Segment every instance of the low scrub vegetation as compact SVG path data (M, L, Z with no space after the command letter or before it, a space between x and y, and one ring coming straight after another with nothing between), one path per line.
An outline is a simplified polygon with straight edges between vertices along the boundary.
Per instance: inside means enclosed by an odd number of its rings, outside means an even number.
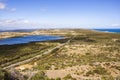
M62 35L68 38L61 40L48 41L47 44L44 42L39 42L26 44L7 46L0 46L0 64L2 65L9 62L10 63L3 66L2 67L21 61L25 60L47 51L54 47L58 44L61 44L66 42L70 39L73 38L69 43L59 49L55 49L54 51L49 54L44 55L38 59L30 62L31 65L34 65L35 62L36 64L33 68L33 70L40 71L33 76L32 76L31 80L77 80L78 76L80 80L81 79L88 79L92 77L97 79L98 76L99 78L100 76L101 80L112 80L117 79L119 80L119 76L115 76L118 75L120 75L119 70L120 72L120 53L120 44L119 42L120 38L120 34L106 33L99 32L95 32L90 30L74 30L73 29L74 33L68 34L69 32L66 34ZM49 70L68 70L68 75L63 78L61 78L61 76L54 78L50 78L46 75L46 71L48 71ZM0 77L1 79L4 78L4 71L2 72L0 72ZM24 71L21 71L24 73L28 70ZM77 70L76 68L77 65Z

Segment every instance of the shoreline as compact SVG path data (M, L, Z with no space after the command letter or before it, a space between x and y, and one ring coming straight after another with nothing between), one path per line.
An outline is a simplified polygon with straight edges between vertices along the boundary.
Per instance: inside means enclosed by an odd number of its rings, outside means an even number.
M113 33L117 34L115 33L119 34L119 32L107 32L94 29L51 29L47 30L49 29L44 30L46 29L43 29L39 30L35 30L30 32L26 31L28 32L0 32L0 39L2 39L14 37L18 37L32 35L50 35L57 36L55 35L60 36L64 36L65 38L66 35L70 35L67 33L73 34L74 36L74 32L78 30L82 31L80 32L81 34L83 30L84 31L90 31L95 32L108 33Z
M24 44L8 45L0 46L0 63L2 68L8 67L8 68L13 66L16 71L23 75L26 75L23 73L28 73L29 70L33 70L32 73L34 73L34 71L45 70L44 72L47 77L57 79L55 78L60 77L61 79L69 74L71 74L73 78L77 79L79 80L81 77L82 75L82 78L91 78L91 74L92 76L92 78L102 77L106 74L109 78L112 74L114 78L115 77L120 74L118 70L120 65L119 60L120 46L119 48L120 38L120 34L108 33L101 32L90 30L76 30L72 29L74 30L40 30L29 33L20 34L22 35L20 36L33 34L36 35L41 35L39 34L45 35L49 35L62 36L66 37L66 39L54 40L38 42L32 42ZM20 35L17 33L8 33L9 37L13 35L14 37ZM56 47L63 44L65 46ZM8 70L11 72L13 71L10 69L7 69L8 72ZM63 72L62 70L66 71L64 73L66 74L62 74ZM111 74L108 74L108 72L111 72ZM59 75L55 73L60 73L60 75ZM48 54L46 53L50 52L50 54ZM41 55L39 56L36 55ZM88 72L93 72L91 73ZM93 74L98 74L96 75ZM52 49L52 53L51 51Z
M50 42L57 41L66 40L70 38L65 38L61 39L50 40L38 41L31 41L27 43L22 43L18 44L20 43L16 44L8 44L0 45L0 47L3 46L12 46L23 45L35 43L36 43L40 42L38 43L42 42L40 43L45 42Z
M109 30L117 30L117 29L92 29L93 31L97 31L97 32L104 32L104 33L117 33L120 34L120 31L119 32L117 31L117 32L114 31L109 31ZM120 30L120 29L119 30Z

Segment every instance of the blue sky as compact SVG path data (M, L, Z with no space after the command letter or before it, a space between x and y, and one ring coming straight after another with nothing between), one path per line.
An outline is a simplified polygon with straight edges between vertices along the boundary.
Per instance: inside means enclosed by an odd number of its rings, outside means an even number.
M120 0L0 0L0 30L3 29L16 29L33 28L120 28Z

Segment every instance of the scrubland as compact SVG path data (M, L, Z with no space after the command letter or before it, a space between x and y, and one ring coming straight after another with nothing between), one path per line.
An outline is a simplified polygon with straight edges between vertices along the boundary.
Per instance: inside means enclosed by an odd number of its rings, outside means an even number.
M38 35L42 34L47 35L55 35L67 37L63 40L58 40L42 42L36 42L32 43L15 45L9 46L0 46L0 60L1 68L3 68L12 64L28 59L37 55L42 55L42 56L29 62L15 66L11 68L7 69L8 73L13 75L13 71L11 71L11 69L18 74L22 76L15 75L17 76L10 75L17 79L30 80L116 80L114 79L119 80L120 78L120 34L116 33L111 33L99 32L91 30L76 29L72 29L66 30L67 29L63 30L40 30L27 33L27 35L33 35L37 34ZM71 41L58 49L56 49L48 54L41 54L43 53L61 44L63 44L68 41L69 40ZM0 74L3 78L3 73L0 73ZM5 71L1 70L1 71L6 72L6 69Z

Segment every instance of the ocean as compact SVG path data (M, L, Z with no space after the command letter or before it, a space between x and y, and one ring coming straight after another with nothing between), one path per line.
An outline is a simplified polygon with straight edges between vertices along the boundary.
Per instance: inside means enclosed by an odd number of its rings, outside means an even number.
M120 33L120 29L93 29L95 30L105 32L109 32L116 33Z

